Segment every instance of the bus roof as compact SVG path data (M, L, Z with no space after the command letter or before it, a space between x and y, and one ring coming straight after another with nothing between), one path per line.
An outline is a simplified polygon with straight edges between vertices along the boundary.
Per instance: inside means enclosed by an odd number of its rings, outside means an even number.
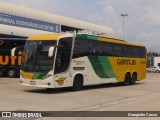
M145 47L144 45L132 43L130 42L128 42L124 40L113 38L103 36L99 36L86 34L76 34L76 38L88 39L100 41L115 43L119 44L123 44L137 46ZM58 38L59 38L64 35L64 36L68 34L64 34L60 33L61 34L57 33L59 34L43 34L35 36L30 37L26 40L58 40Z
M28 38L27 40L56 40L61 36L65 34L40 34L42 35L33 36Z
M132 43L133 42L128 42L124 40L113 38L103 36L99 36L84 34L77 34L76 36L77 38L90 39L100 41L109 42L121 44L131 45L135 46L139 46L146 47L144 45Z

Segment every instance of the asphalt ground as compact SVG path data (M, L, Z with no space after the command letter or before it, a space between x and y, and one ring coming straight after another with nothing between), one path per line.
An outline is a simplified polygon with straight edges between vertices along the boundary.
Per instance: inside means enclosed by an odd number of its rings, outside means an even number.
M40 88L21 86L20 83L19 78L0 78L0 111L160 111L160 73L147 73L147 79L142 81L137 82L136 85L130 86L123 86L115 83L113 84L106 84L93 86L89 86L85 87L82 91L74 92L69 88L58 89L48 90ZM66 120L66 118L61 118L39 118L40 120L51 119L62 119ZM128 120L128 118L116 118L110 117L112 118L106 117L109 119L119 119ZM84 119L90 120L94 119L97 120L98 118L91 118L88 117ZM85 118L77 118L67 118L70 119L75 119L80 120ZM133 120L138 118L129 118ZM98 119L106 119L106 118L100 118ZM155 117L154 119L159 119ZM149 120L152 118L147 118ZM139 119L143 120L144 118Z

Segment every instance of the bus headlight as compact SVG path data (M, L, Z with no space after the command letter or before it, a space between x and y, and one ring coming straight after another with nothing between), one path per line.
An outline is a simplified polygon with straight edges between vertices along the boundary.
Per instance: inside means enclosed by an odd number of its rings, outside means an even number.
M43 80L47 78L53 76L50 74L48 74L41 79Z

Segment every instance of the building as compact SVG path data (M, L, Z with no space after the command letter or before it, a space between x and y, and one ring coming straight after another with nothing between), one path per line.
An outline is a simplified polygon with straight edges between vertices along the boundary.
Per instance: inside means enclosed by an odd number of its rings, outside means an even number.
M154 57L154 66L160 66L160 57Z
M79 30L87 30L96 32L104 34L109 35L113 34L113 30L111 28L97 25L86 22L65 17L52 14L36 10L35 10L21 6L9 3L0 2L0 38L7 37L27 37L38 34L49 33L59 33L68 31Z

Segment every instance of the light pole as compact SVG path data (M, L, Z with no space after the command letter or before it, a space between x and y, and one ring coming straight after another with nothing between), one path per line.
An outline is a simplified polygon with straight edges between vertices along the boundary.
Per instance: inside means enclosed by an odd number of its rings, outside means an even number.
M124 22L125 22L124 18L128 16L128 14L121 14L121 15L123 18L123 39L125 39L125 27Z

